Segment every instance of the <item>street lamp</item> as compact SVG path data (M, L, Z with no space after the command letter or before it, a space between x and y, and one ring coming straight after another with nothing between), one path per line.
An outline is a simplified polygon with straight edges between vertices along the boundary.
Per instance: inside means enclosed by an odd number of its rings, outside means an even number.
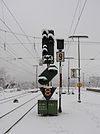
M70 73L69 75L70 67L70 59L74 59L74 57L65 57L65 59L68 59L68 95L71 93L69 93L70 81Z
M88 36L69 36L69 38L73 38L71 39L76 38L78 39L78 102L80 103L81 102L80 97L80 85L81 87L80 80L80 43L79 39L82 38L88 38Z

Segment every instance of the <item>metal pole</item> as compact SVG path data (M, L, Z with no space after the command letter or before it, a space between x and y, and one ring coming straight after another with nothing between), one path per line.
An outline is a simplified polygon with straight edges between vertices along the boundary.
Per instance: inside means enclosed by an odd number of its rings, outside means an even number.
M80 43L79 38L88 38L88 36L71 36L68 38L78 38L78 102L80 103L81 102L80 95L80 85L81 87L80 80Z
M68 58L68 95L71 93L69 93L70 81L69 70L70 64L70 60Z
M79 36L78 39L78 83L80 84L80 47ZM78 102L80 103L81 102L80 97L80 85L78 87Z
M85 87L84 76L84 72L83 75L83 89Z
M38 88L38 65L33 65L33 67L36 67L36 88Z
M38 65L36 65L36 88L38 88Z
M68 96L70 94L69 90L70 86L70 72L69 74L70 68L70 59L74 59L74 57L67 57L64 59L68 59L68 85L67 83L68 87Z
M61 98L62 86L62 71L61 60L59 63L59 113L63 112L62 111L61 106Z
M49 68L50 64L47 64L47 68ZM51 83L50 81L47 85L48 86L50 86L50 82Z

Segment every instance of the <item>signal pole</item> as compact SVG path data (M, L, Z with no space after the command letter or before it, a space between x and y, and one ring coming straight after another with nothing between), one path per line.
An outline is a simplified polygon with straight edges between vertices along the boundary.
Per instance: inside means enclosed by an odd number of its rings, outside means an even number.
M56 58L57 62L59 62L59 109L58 110L60 114L62 111L61 105L61 101L62 87L62 67L61 62L64 62L64 52L62 51L64 48L64 39L57 39L57 49L59 50L56 54L57 57Z
M61 104L61 96L62 92L61 94L62 90L62 69L61 60L59 63L59 113L63 112L62 111ZM60 49L59 51L61 51Z
M69 36L69 38L73 38L71 39L76 38L78 39L78 101L80 103L81 103L80 94L80 86L81 88L80 79L80 68L81 70L80 65L80 40L79 39L82 38L88 38L88 36Z

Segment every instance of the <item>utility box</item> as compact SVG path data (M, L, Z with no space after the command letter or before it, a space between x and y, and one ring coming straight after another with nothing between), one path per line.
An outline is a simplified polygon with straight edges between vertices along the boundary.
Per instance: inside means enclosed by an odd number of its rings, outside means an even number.
M48 114L51 115L57 115L58 113L58 104L57 100L49 100L48 103Z
M47 114L47 101L45 100L38 100L38 114L45 115Z
M58 115L58 101L56 100L38 100L38 114L45 115Z

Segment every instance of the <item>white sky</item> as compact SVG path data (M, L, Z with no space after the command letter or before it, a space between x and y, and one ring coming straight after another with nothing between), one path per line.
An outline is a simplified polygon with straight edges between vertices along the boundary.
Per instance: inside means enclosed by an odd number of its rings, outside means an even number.
M85 43L87 42L99 42L100 28L99 30L100 20L99 16L100 10L100 1L98 0L44 0L4 0L4 2L0 0L0 17L14 33L18 33L23 34L23 33L14 20L14 19L9 12L6 7L7 6L22 28L24 32L28 35L34 36L37 37L42 37L41 34L42 29L53 29L55 32L55 39L58 38L62 38L68 41L68 39L67 39L69 35L73 35L74 30L83 7L85 2L86 1L86 4L82 13L79 23L75 32L75 35L88 35L90 39L83 39L81 40L86 42L81 44L81 60L82 58L81 65L82 71L80 72L84 72L86 76L96 75L100 76L99 66L100 64L100 43ZM41 39L36 39L29 37L31 38L26 39L25 37L16 35L18 37L18 41L14 36L15 35L10 34L7 32L2 32L0 29L0 63L1 62L0 66L5 66L5 67L8 71L19 79L22 79L29 80L33 79L35 72L35 68L33 68L33 65L38 64L38 59L35 57L41 57ZM77 43L69 43L70 46L67 52L68 44L67 45L64 50L65 52L65 56L73 56L76 60L77 58ZM70 65L73 69L73 67L77 68L77 60L70 61ZM9 31L9 29L0 21L0 28L1 29ZM75 18L73 22L72 28L70 32L70 30L73 18L76 8L77 4L78 4L78 6ZM64 64L65 77L67 77L67 60ZM22 60L11 60L16 57L21 57L24 59ZM6 45L6 51L4 51L1 47L3 47L4 41ZM91 58L95 58L94 62L87 59L90 59ZM39 67L39 73L41 73L41 71L42 67ZM36 52L34 49L34 41L35 43ZM2 60L2 58L6 58L4 59L9 61L6 61ZM56 41L55 43L55 51L56 49ZM33 44L29 44L30 41ZM12 62L10 64L7 62L10 62ZM5 2L6 6L4 4Z

